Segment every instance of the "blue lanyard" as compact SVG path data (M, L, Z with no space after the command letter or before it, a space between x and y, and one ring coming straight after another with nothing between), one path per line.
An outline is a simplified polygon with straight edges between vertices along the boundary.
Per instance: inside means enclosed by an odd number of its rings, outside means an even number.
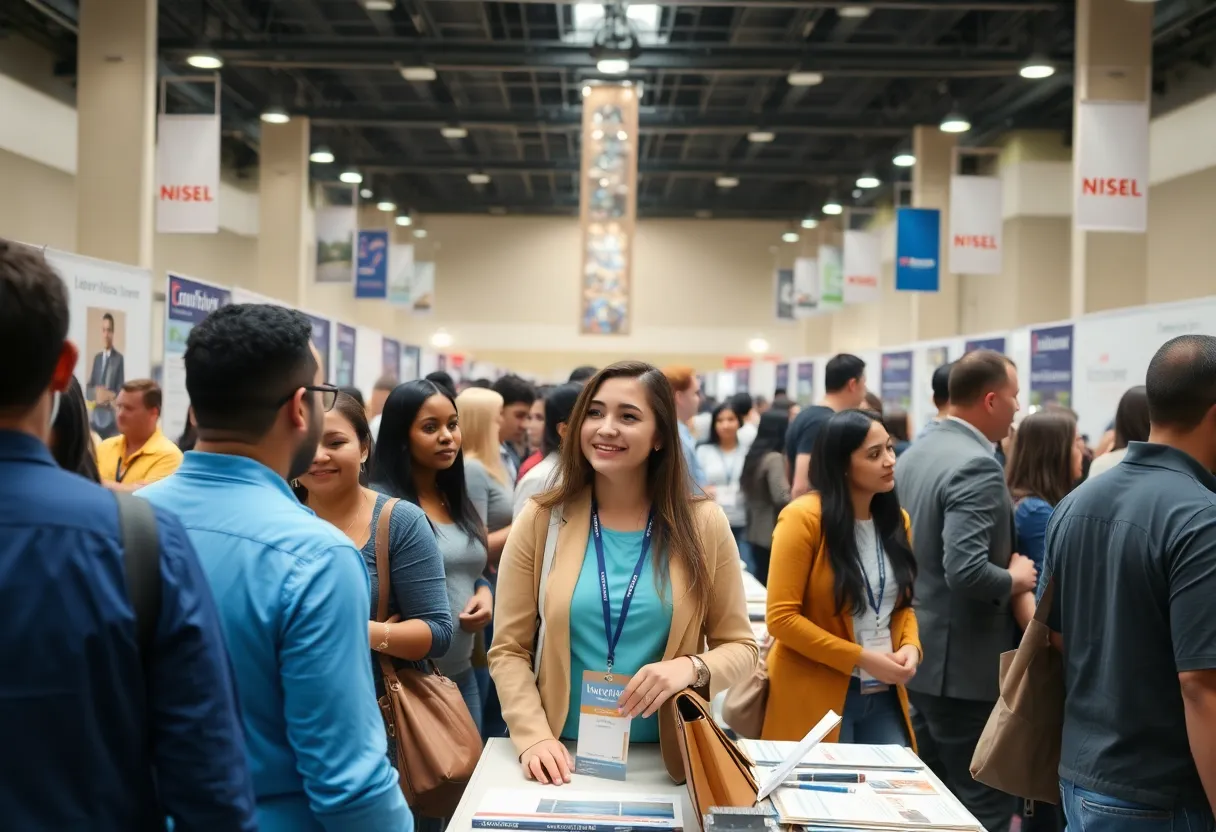
M632 577L623 597L621 612L614 632L611 622L612 615L605 556L597 502L593 496L591 508L592 533L597 556L604 623L608 649L607 656L607 669L610 674L613 668L616 647L620 640L630 605L648 553L651 546L654 516L653 506L649 514L639 557L633 570Z
M885 593L886 569L884 551L875 525L875 545L877 556L877 563L879 583L877 601L875 598L868 575L863 564L858 563L863 573L869 603L876 616L876 621L880 616L880 610Z

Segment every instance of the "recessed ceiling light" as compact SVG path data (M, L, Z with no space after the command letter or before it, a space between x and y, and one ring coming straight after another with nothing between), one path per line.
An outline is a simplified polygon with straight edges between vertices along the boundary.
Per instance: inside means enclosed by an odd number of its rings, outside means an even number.
M963 133L971 130L971 125L968 119L957 111L953 110L940 122L940 131L948 133Z
M356 169L351 168L341 172L339 175L339 180L344 183L349 184L360 184L363 180L362 174Z
M798 232L793 231L787 231L782 234L782 240L786 243L796 243L800 240Z
M769 143L775 140L775 133L768 131L755 131L748 133L747 137L750 142L755 143Z
M892 161L895 166L900 167L913 167L916 162L916 157L911 152L903 151L894 156Z
M459 126L453 126L449 127L443 127L440 131L443 138L451 140L457 140L466 138L468 134L467 129Z
M395 212L397 207L394 202L388 200L384 200L377 203L377 209L383 212Z
M369 200L373 197L374 193L372 189L364 187L360 191L360 198L367 200Z
M801 221L801 228L809 230L817 228L819 223L817 219L808 217Z
M432 67L426 66L406 66L400 68L400 73L405 80L413 82L430 82L436 80L437 76L436 70Z
M839 215L843 213L843 208L839 202L834 199L829 199L822 208L823 213L829 215Z
M204 70L217 70L223 67L223 59L215 52L209 49L205 49L194 52L186 58L186 63L192 67Z
M867 18L871 13L870 7L859 5L848 5L837 8L837 15L842 18L860 19Z
M335 157L333 153L327 146L322 145L310 152L309 161L318 164L330 164L335 161Z
M290 116L282 106L272 106L263 111L260 117L263 122L271 124L284 124L290 122Z
M392 11L395 6L395 0L361 0L363 7L368 11L377 11L381 12Z
M395 225L403 227L410 227L413 223L412 216L411 218L408 214L400 214L395 219Z
M737 187L739 184L739 180L737 177L729 176L720 176L715 181L717 187L725 189L729 189Z
M824 82L824 77L822 73L805 71L796 71L790 73L787 77L787 83L791 86L802 86L806 87L819 85Z
M470 184L477 185L483 185L487 184L491 181L491 177L487 174L483 173L471 173L467 175L467 180Z
M871 173L867 172L860 176L855 183L857 188L870 189L879 187L881 183L879 179Z
M1035 55L1020 68L1019 75L1024 78L1035 80L1044 79L1050 77L1055 74L1055 67L1045 59Z
M630 61L626 58L604 58L597 61L596 68L599 73L611 75L621 75L627 73L630 68Z
M426 238L428 234L427 230L423 228L415 228L413 232L413 236L419 239Z

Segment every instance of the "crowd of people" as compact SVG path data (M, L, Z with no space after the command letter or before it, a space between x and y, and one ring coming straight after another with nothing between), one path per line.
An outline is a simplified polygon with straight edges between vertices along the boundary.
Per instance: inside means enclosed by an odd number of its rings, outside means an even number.
M188 830L443 830L446 817L404 774L419 743L391 713L401 674L442 674L474 735L511 738L525 776L554 785L571 781L583 672L611 671L631 678L617 705L632 718L630 742L658 744L672 779L685 777L669 698L690 687L709 699L749 678L763 660L770 681L761 737L796 741L830 709L843 716L831 741L911 745L990 832L1022 827L1211 830L1216 799L1216 538L1216 338L1183 335L1155 355L1145 385L1126 392L1108 433L1089 446L1069 409L1050 405L1019 420L1018 371L1003 354L976 350L933 374L937 419L912 434L907 413L888 409L867 390L865 362L844 353L827 362L823 400L801 408L785 393L709 400L692 369L627 361L575 370L567 383L538 389L517 376L457 384L444 372L404 383L382 378L367 396L327 383L306 316L273 305L225 305L192 329L183 360L191 406L186 434L175 444L159 431L161 392L150 380L123 379L112 401L114 436L94 436L68 333L67 289L38 253L0 241L0 341L13 355L0 396L0 605L6 626L0 653L0 817L18 829ZM1015 800L970 778L972 754L999 694L1000 655L1014 648L1048 585L1055 593L1049 619L1067 676L1059 813ZM744 570L767 587L767 644L757 644L744 595Z

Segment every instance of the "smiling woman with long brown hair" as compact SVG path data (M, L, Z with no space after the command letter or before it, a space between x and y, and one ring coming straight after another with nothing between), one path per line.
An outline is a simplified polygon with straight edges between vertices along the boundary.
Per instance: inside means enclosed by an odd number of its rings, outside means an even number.
M561 740L577 740L583 671L611 671L632 678L618 703L632 718L630 742L660 742L668 770L675 779L684 779L671 708L664 706L674 693L691 686L707 695L744 679L756 667L757 647L747 616L738 551L727 518L714 502L689 496L671 386L661 372L646 363L627 361L608 366L587 383L573 410L558 469L557 487L529 501L513 525L500 566L496 634L489 664L500 694L503 713L526 775L546 783L566 783L574 764ZM551 570L542 569L551 519L557 536ZM599 587L606 582L609 599L606 610ZM622 620L623 599L632 591L626 617Z

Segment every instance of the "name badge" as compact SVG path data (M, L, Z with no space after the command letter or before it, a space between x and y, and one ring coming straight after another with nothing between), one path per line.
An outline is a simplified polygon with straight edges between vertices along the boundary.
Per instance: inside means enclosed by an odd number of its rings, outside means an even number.
M631 677L599 671L584 671L581 685L579 727L575 759L575 773L621 781L626 780L631 718L620 714L618 703Z
M735 508L738 504L739 485L735 484L733 485L720 485L715 487L716 500L717 504L723 508Z
M864 648L886 655L894 651L889 628L884 631L880 631L875 628L868 628L857 632L858 643ZM862 694L870 694L888 690L889 686L874 677L862 668L860 674L860 685Z

